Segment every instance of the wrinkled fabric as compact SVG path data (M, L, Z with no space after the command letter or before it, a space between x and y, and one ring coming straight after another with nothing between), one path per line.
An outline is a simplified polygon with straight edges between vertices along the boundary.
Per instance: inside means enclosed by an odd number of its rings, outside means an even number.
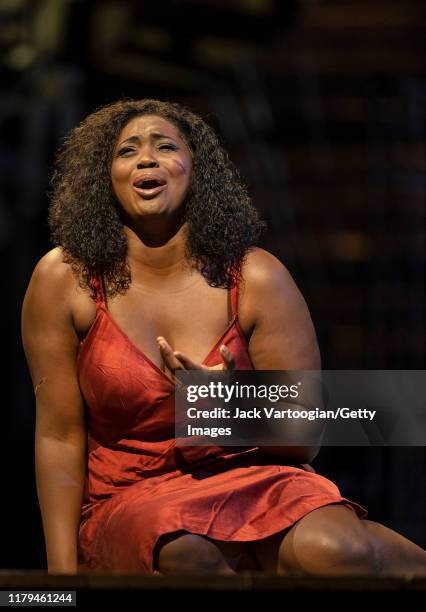
M78 543L79 569L109 570L158 574L153 555L156 543L162 535L182 530L226 541L252 541L264 538L289 527L312 510L333 503L341 503L352 509L361 519L367 516L367 509L343 497L335 484L319 474L308 464L281 465L278 458L269 456L258 447L176 446L174 438L174 385L165 373L132 343L111 317L105 302L102 278L95 275L92 279L96 294L96 317L84 340L80 344L77 363L79 384L86 404L87 418L87 467ZM236 370L254 369L249 355L247 342L239 325L237 311L238 285L231 290L232 320L203 362L208 367L222 362L218 347L224 342L234 355Z

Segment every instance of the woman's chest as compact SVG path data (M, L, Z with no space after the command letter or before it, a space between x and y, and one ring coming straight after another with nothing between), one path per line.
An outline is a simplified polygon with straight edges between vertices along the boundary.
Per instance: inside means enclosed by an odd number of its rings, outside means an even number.
M217 319L210 313L204 312L205 320L200 323L212 331L212 320L219 323L215 337L208 335L193 322L199 314L199 308L192 310L188 307L186 314L191 324L186 327L188 336L196 329L192 339L196 341L191 345L183 335L182 348L178 343L174 344L172 331L168 338L161 324L148 309L142 309L145 316L132 318L131 313L133 306L128 305L120 326L114 317L120 317L120 310L114 311L114 316L103 304L98 307L95 317L81 342L78 357L78 372L80 387L89 410L91 429L96 432L97 438L106 440L113 436L140 435L146 440L165 439L170 433L170 425L173 421L173 403L171 399L174 389L170 369L165 366L156 345L149 351L150 341L158 335L163 335L174 348L186 353L191 360L211 366L221 362L219 347L224 341L234 355L236 369L252 369L247 343L242 334L235 317L229 321L227 317ZM168 308L164 307L163 315L171 330L179 326L180 318ZM150 328L150 334L138 334L138 326ZM175 312L184 315L178 306ZM227 305L218 303L218 309Z
M164 364L156 339L160 335L164 337L171 347L184 353L196 363L201 363L211 349L227 329L233 318L230 292L224 289L208 287L191 291L168 293L157 293L130 289L125 295L110 299L105 306L106 315L110 320L110 324L158 367L164 370ZM74 324L80 340L86 338L93 325L96 315L95 303L88 295L76 302L74 309ZM244 334L248 339L250 331L250 321L245 325L240 323Z

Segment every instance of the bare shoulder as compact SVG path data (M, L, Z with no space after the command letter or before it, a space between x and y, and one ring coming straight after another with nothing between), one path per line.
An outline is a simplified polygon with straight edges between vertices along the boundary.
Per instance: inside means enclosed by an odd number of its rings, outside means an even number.
M78 277L73 270L70 263L65 261L62 249L59 247L55 247L43 255L36 264L33 270L27 290L27 294L34 292L41 293L48 299L60 298L64 306L67 304L70 308L74 307L77 301L86 300L90 301L90 289L84 289L80 286Z
M83 291L79 286L78 280L72 269L70 264L65 262L61 248L56 247L44 254L37 262L32 272L25 294L22 307L22 314L32 320L45 316L50 318L55 315L60 316L62 320L68 320L71 325L73 322L76 305L85 299L90 300L89 296L84 298Z
M279 259L269 252L259 247L249 249L244 258L241 270L241 280L239 292L239 305L238 310L240 323L247 339L251 338L252 333L262 320L266 318L271 318L272 313L277 311L281 312L299 310L306 307L304 300L291 275L287 268Z
M44 285L44 289L58 290L62 290L73 287L76 283L76 279L69 264L65 262L61 247L55 247L42 256L38 261L34 268L30 282Z
M269 295L278 291L290 294L299 293L297 286L286 266L276 257L270 252L258 247L249 250L245 258L241 271L244 290L248 295L254 294L258 298L262 295Z
M320 369L320 356L314 326L305 300L285 265L270 253L262 249L256 249L249 254L242 272L245 287L243 301L241 308L246 318L250 319L253 329L250 339L250 352L255 369Z

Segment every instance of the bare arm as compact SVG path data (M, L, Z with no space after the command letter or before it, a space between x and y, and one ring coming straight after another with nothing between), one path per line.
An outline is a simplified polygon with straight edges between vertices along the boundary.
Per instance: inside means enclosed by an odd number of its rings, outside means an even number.
M254 326L249 345L250 356L256 370L321 370L321 360L314 327L305 301L285 266L271 254L261 249L256 249L248 255L243 272L245 281L242 308L249 307L254 313ZM319 446L266 446L262 449L270 454L279 456L290 461L305 463L311 461L319 451ZM319 426L311 424L309 439L311 439L312 429ZM296 422L293 427L300 427ZM291 405L293 409L298 407Z
M60 250L54 249L40 260L34 270L24 298L22 309L22 340L35 392L36 402L35 458L37 490L43 525L49 573L77 573L77 541L83 492L85 471L86 431L84 416L84 405L77 380L76 359L79 342L73 323L70 305L74 283L71 271L62 261Z

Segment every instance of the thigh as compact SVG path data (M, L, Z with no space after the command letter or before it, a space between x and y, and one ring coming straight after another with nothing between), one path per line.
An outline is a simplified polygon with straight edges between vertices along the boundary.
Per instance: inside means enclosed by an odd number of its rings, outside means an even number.
M205 548L208 555L208 547L203 546L203 543L209 543L209 547L214 547L215 551L222 557L223 561L229 568L235 572L260 569L258 562L248 542L239 542L218 540L202 535L193 534L184 530L162 535L157 542L153 553L154 563L154 568L158 570L160 557L163 559L168 555L179 555L179 543L183 541L182 536L192 535L190 549L188 549L188 537L184 546L181 550L183 560L189 554L191 549Z
M341 503L333 503L313 510L290 526L266 538L249 542L261 570L276 573L280 554L286 554L292 557L296 540L305 532L324 534L334 532L336 537L354 537L365 538L365 532L363 523L352 509Z
M286 535L289 533L293 526L291 526L274 534L269 537L249 542L252 552L258 566L258 569L267 572L276 573L280 547Z
M211 542L219 549L226 560L236 572L253 571L260 570L262 569L252 548L250 542L224 541L206 538Z

